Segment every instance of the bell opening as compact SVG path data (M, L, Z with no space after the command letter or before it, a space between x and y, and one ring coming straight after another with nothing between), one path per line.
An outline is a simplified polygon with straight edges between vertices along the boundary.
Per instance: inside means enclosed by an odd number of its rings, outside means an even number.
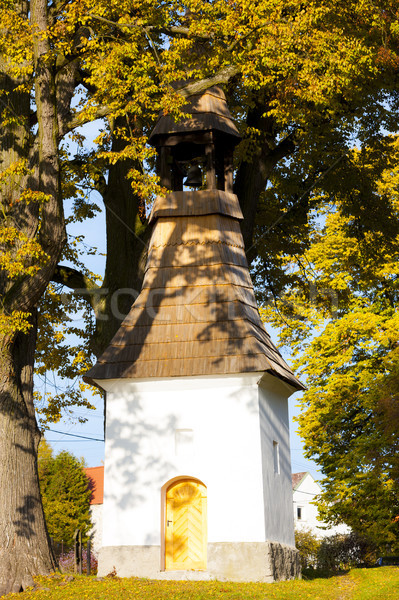
M195 163L190 165L187 171L187 175L185 180L183 181L183 185L187 187L200 188L203 184L203 173L198 163Z

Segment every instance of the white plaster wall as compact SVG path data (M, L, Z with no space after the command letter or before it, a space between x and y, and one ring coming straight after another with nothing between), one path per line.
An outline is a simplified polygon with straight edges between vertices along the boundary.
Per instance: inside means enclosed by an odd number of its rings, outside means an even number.
M102 533L103 521L102 517L103 511L103 504L92 504L90 507L90 514L92 526L90 533L92 536L92 549L97 556L102 545Z
M208 542L265 542L264 504L262 474L261 443L257 384L262 374L248 374L235 376L180 378L148 381L122 381L100 382L107 390L104 503L103 508L103 546L159 545L161 534L161 488L169 479L179 476L190 476L198 478L207 486L208 502ZM177 455L175 450L175 429L193 429L193 442L187 446L182 455Z
M318 509L314 502L316 496L322 491L320 486L308 472L297 488L293 491L293 511L295 528L299 530L310 530L316 535L320 537L324 537L337 534L344 534L350 532L350 528L345 525L331 526L318 519ZM301 520L297 519L297 507L301 507Z
M265 521L265 535L266 539L294 546L294 527L292 511L292 494L291 465L289 439L288 397L295 391L290 387L280 380L266 373L259 384L259 404L262 450L263 486ZM278 469L275 468L273 441L278 443Z

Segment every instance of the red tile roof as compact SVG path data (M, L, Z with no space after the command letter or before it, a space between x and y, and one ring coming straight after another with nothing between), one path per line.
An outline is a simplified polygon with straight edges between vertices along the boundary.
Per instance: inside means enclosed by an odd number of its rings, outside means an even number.
M307 472L301 472L297 473L293 473L292 476L292 488L295 489L306 475L307 475Z
M103 504L104 473L104 469L103 465L98 467L86 468L85 471L87 476L89 480L89 489L91 490L92 494L90 502L91 505Z

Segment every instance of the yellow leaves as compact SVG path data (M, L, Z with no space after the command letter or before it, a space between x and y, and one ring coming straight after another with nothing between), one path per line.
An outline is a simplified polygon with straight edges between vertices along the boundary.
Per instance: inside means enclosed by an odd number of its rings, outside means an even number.
M39 191L29 189L25 189L21 194L14 202L22 202L29 205L32 201L38 204L41 204L50 200L51 200L52 196Z
M146 145L147 138L141 134L140 138L134 138L127 134L126 130L122 130L120 131L115 131L115 133L119 139L123 139L126 141L130 141L131 143L118 152L114 151L104 152L99 152L99 158L105 158L110 164L114 164L120 160L129 159L132 161L138 161L142 162L156 156L156 152L154 148L151 148Z
M89 417L82 416L82 413L75 414L75 408L82 408L86 411L95 410L96 408L90 401L87 396L91 397L99 393L98 389L88 385L83 385L79 384L72 386L67 386L63 392L52 393L46 392L42 393L36 390L34 393L34 404L40 427L42 431L48 430L51 425L58 422L62 419L67 419L73 422L86 423Z
M0 39L0 53L4 62L2 68L8 71L9 75L19 80L29 77L32 73L33 69L32 58L32 34L30 25L28 19L21 16L16 9L15 3L10 3L7 7L6 3L2 3L0 10L0 21L2 29Z
M398 251L399 233L398 224L399 208L394 193L390 194L388 190L395 190L398 183L397 174L389 167L381 171L381 164L397 163L397 151L388 144L384 151L386 155L380 153L377 160L372 150L353 151L348 155L344 175L352 182L349 190L346 182L341 183L339 179L333 184L334 203L329 204L325 215L313 229L310 247L307 251L304 260L312 269L318 285L345 294L352 289L365 290L375 281L392 281L399 273ZM287 256L286 263L295 262L292 257ZM327 193L324 197L329 200Z
M83 369L89 368L90 364L88 360L86 355L83 350L79 350L75 356L74 356L72 365L75 366L73 367L79 366L80 370L85 370Z
M385 319L382 327L379 332L379 339L380 343L387 347L392 347L396 344L398 340L399 324L399 311L394 311L390 318Z
M27 161L24 159L11 163L9 167L0 171L0 189L4 187L4 185L17 181L22 177L27 175L31 173L31 171L27 166Z
M239 146L239 151L238 160L242 160L250 163L253 158L258 155L261 151L261 144L263 140L264 133L258 129L254 127L247 126L243 133L243 139Z
M133 193L148 203L155 196L162 193L163 189L159 184L159 177L145 169L143 165L147 161L154 158L157 155L155 149L151 148L146 145L146 136L138 138L127 136L125 138L131 142L118 152L112 151L98 153L99 158L105 159L111 164L115 164L117 161L129 159L132 165L141 165L133 168L129 171L128 176L131 182Z
M399 136L392 136L390 139L391 157L388 153L387 167L376 181L376 189L378 194L389 198L395 210L399 212L399 166L398 162L399 152Z
M8 273L9 278L14 279L20 276L31 276L38 272L47 262L49 258L42 248L38 241L29 237L23 232L12 226L3 226L0 230L0 244L3 248L0 258L0 268Z
M17 332L27 333L32 326L29 320L30 314L22 311L12 311L11 314L7 314L2 310L0 310L0 333L4 336L8 337L12 337Z
M349 152L332 182L315 189L311 199L318 208L317 217L312 219L307 214L308 240L301 246L294 236L281 249L280 263L285 269L285 293L262 311L268 320L282 328L281 341L292 349L302 351L293 364L308 387L301 400L300 433L305 440L307 456L316 459L332 480L330 500L335 503L329 514L343 515L349 509L344 497L349 493L360 498L371 496L367 487L372 472L383 503L388 502L380 530L391 522L390 495L398 492L389 484L393 479L386 470L393 469L392 453L396 452L398 412L395 408L399 394L398 382L399 364L398 336L399 320L397 306L399 267L399 207L397 201L399 140L395 137L377 141L373 147ZM357 473L352 480L351 468ZM275 200L270 190L266 195ZM290 166L295 169L294 160Z
M65 54L80 51L88 82L95 91L93 99L85 105L82 119L94 118L97 106L106 104L114 115L126 113L126 98L130 100L129 111L139 116L156 115L159 110L171 111L168 87L171 83L188 78L198 79L213 74L227 65L237 65L242 74L241 82L248 91L263 89L272 97L271 113L282 123L293 117L305 120L308 116L296 101L325 105L337 94L348 94L353 87L354 77L369 75L373 49L363 42L363 31L348 27L348 18L355 19L349 10L322 2L303 6L296 2L274 2L238 0L232 3L223 1L205 2L194 0L182 4L174 1L165 5L150 0L141 3L82 0L67 5L58 18L53 31L54 44ZM184 35L167 35L168 26L184 27ZM204 52L198 52L199 39L204 45Z
M60 331L56 331L54 337L56 343L58 343L62 342L65 338L65 337L64 333Z
M44 430L49 428L50 424L56 423L66 416L73 417L73 412L72 407L78 407L90 410L95 410L95 406L86 398L85 393L88 389L92 394L96 392L93 387L87 386L78 386L75 388L69 386L65 392L55 393L45 393L43 394L38 391L34 391L34 396L35 410L38 416L40 427ZM74 417L81 423L88 421L83 417Z
M33 173L33 169L28 168L26 159L21 159L10 164L7 168L0 171L0 190L2 194L4 204L1 207L4 219L6 216L7 204L10 208L16 203L24 203L27 205L33 202L40 206L51 199L51 196L37 190L33 190L27 187L23 189L19 196L16 195L14 190L11 194L8 190L15 188L23 188L23 183L26 178ZM7 201L8 196L14 198Z
M325 328L310 345L299 360L298 364L303 366L310 379L316 381L324 375L328 374L330 387L334 385L334 373L338 372L344 367L351 367L350 377L363 368L368 364L368 359L379 345L379 332L385 320L382 316L376 314L371 310L350 311L339 319L327 324ZM359 358L356 365L355 353L360 353L363 358Z
M39 215L44 202L48 201L50 197L42 192L25 187L17 198L14 190L23 187L22 183L33 171L28 168L26 159L12 162L6 169L0 171L0 190L3 202L0 208L4 220L0 229L0 269L6 272L10 279L15 279L22 276L32 276L40 270L47 262L49 258L36 238L15 226L14 219L11 215L13 207L19 204L27 206L34 202L39 208Z

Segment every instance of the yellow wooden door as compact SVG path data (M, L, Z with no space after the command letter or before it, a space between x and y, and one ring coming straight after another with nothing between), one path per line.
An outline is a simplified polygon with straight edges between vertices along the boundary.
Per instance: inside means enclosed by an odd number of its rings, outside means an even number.
M201 483L191 480L177 481L166 492L166 524L165 547L165 569L170 570L206 570L207 530L207 520L206 516L207 506L206 488Z

